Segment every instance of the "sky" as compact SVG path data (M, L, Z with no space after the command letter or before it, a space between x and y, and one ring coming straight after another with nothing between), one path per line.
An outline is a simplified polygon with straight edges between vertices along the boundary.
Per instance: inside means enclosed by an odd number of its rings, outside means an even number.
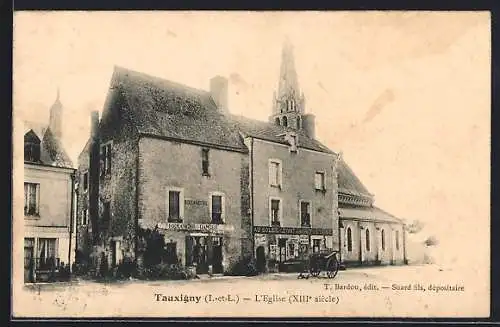
M271 112L273 91L277 89L281 50L285 37L293 43L299 85L306 98L306 112L316 114L316 137L334 151L342 151L345 160L375 197L375 205L410 222L417 219L432 227L438 237L456 249L458 244L466 244L489 258L489 230L490 146L490 18L487 12L341 12L334 12L59 12L16 12L14 18L14 121L27 120L46 123L58 89L64 109L63 136L66 149L74 162L89 136L90 110L102 110L114 64L206 90L211 76L222 75L229 79L229 111L252 118L266 120Z

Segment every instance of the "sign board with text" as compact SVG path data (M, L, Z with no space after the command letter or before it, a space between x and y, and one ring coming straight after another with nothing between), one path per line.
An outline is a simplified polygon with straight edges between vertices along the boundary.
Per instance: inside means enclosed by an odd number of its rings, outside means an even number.
M157 225L159 229L171 231L179 231L196 232L200 232L220 234L226 232L234 230L234 227L230 225L218 224L211 224L189 223L161 223Z
M253 229L254 233L269 234L274 234L297 235L324 235L329 236L333 235L333 229L329 228L314 228L292 227L265 226L254 226Z

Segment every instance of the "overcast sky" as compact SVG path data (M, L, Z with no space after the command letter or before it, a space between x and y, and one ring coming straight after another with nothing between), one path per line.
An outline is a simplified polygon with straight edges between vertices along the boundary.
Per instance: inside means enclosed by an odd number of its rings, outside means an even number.
M316 114L318 139L336 151L343 151L345 160L375 196L377 206L408 220L419 219L432 225L438 235L464 241L474 247L471 232L486 245L485 232L489 233L490 51L490 22L488 13L447 12L392 12L226 13L144 12L140 13L82 12L16 12L14 22L14 118L48 123L49 108L54 101L59 86L64 107L64 144L74 162L89 134L90 110L102 110L114 64L207 90L209 78L220 73L230 79L230 112L265 121L271 112L273 91L277 88L281 50L285 37L289 37L295 47L295 57L300 87L306 96L306 111Z

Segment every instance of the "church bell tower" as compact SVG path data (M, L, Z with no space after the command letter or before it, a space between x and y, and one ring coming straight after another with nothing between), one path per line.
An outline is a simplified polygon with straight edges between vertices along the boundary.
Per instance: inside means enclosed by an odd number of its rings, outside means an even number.
M62 104L60 100L60 94L59 89L58 87L57 92L56 99L54 103L51 107L50 110L49 127L54 136L58 137L56 138L61 138L62 134L62 111L63 109Z
M280 72L278 88L278 93L274 92L272 114L268 119L272 122L292 130L303 130L310 138L314 138L314 115L310 114L305 114L305 99L304 94L300 92L297 74L294 61L293 46L290 41L286 39L282 50Z

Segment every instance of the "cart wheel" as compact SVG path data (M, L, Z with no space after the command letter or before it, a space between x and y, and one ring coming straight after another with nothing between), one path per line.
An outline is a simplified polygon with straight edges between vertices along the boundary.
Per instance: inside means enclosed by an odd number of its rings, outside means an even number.
M318 264L314 265L310 268L310 275L314 277L318 277L321 271L321 270Z
M339 268L339 264L338 260L334 257L328 260L326 268L327 268L327 274L328 278L332 279L335 278L338 272Z

